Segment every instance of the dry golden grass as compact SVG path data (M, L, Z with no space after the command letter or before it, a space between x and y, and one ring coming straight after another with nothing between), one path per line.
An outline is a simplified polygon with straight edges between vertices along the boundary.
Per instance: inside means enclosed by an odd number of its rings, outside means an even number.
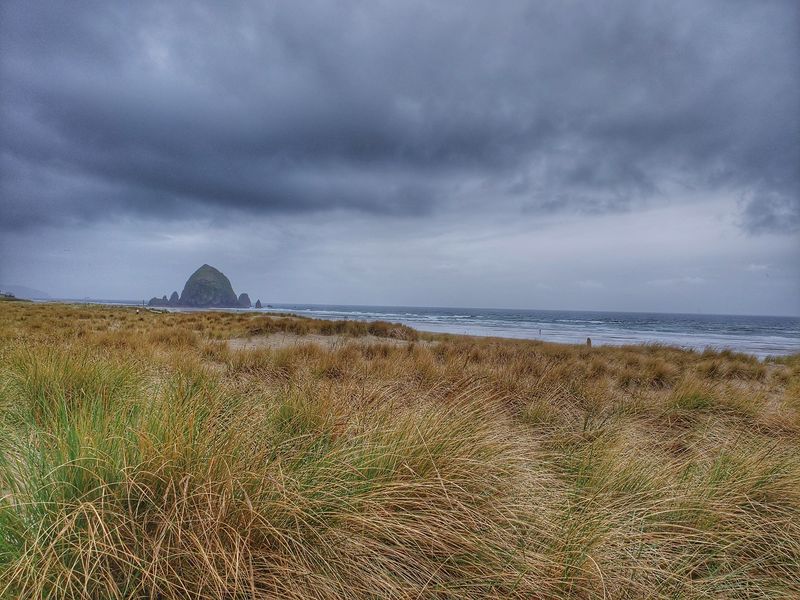
M246 313L160 313L124 308L5 302L0 315L0 598L795 598L800 597L800 355L763 362L730 352L692 352L657 346L610 348L422 334L398 325L323 321ZM336 345L301 343L234 349L227 342L281 334L338 336Z

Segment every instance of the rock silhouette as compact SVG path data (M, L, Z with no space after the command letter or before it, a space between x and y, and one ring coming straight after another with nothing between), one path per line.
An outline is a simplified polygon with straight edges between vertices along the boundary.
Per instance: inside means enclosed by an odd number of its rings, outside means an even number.
M205 263L191 275L187 281L180 296L175 291L168 300L166 295L161 298L153 297L147 305L156 307L171 306L206 308L223 308L250 307L250 300L248 295L244 293L237 297L228 278L219 270Z

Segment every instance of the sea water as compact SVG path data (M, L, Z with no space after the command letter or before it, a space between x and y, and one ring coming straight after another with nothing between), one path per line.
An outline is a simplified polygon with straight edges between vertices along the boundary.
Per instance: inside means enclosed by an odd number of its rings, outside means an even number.
M543 340L564 343L585 343L588 336L595 345L662 344L698 350L709 348L733 350L762 357L800 352L800 318L796 317L577 311L417 307L294 304L272 304L265 312L287 312L310 317L328 319L381 320L405 324L422 331Z

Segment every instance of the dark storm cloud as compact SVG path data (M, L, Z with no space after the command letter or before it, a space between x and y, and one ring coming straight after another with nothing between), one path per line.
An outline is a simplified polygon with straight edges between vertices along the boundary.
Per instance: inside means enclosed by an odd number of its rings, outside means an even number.
M0 16L2 62L0 100L2 190L0 226L8 229L127 216L223 218L235 214L267 214L344 209L379 215L427 215L459 210L573 211L595 213L632 209L659 200L670 185L744 198L742 226L749 231L795 231L800 225L800 118L800 9L796 2L558 2L455 3L336 2L318 3L68 3L4 2Z

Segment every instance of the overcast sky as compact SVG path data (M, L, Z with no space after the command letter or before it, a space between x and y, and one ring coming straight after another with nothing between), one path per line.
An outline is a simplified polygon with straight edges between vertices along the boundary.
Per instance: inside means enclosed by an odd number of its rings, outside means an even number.
M206 262L229 275L236 290L268 302L338 303L771 314L800 314L800 4L795 0L571 1L151 2L4 2L0 6L0 283L37 287L55 296L136 299L180 291L189 273Z

